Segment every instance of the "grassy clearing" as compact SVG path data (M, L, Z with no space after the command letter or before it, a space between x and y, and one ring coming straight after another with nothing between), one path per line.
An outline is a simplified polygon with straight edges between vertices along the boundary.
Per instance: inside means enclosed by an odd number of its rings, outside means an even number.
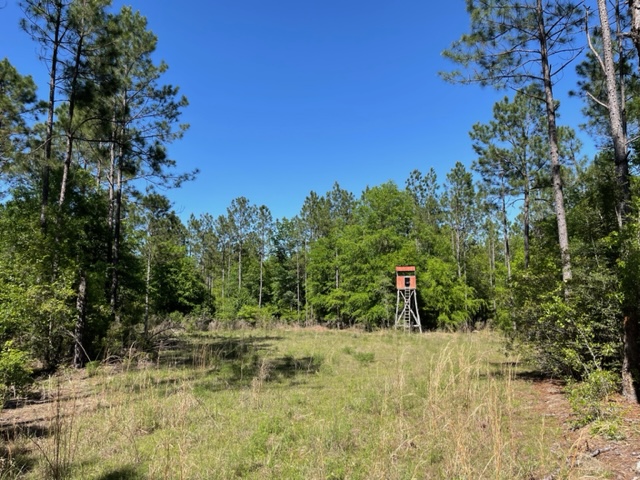
M121 371L100 367L82 381L90 391L63 405L52 401L48 424L42 432L27 431L7 443L1 478L30 478L131 479L154 478L187 479L271 478L276 479L481 479L541 478L552 473L558 478L569 478L565 458L553 445L558 432L531 412L531 385L516 379L513 364L500 353L500 341L489 333L408 335L394 332L368 333L301 329L215 333L188 338L177 348L163 352L158 362L141 367L133 364ZM55 390L54 383L42 388Z

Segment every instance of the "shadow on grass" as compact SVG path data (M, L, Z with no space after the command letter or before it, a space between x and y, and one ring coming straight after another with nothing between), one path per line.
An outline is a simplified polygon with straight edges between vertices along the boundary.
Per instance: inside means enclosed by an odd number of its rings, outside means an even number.
M273 358L266 356L273 348L273 343L284 338L277 336L247 336L237 337L198 335L182 339L160 353L158 360L158 366L192 368L200 368L208 371L207 378L197 382L197 386L208 391L216 391L250 386L255 379L265 383L276 382L318 372L323 362L320 356L306 356L296 357L289 355Z
M313 356L298 357L298 358L288 355L269 361L268 364L273 370L275 379L279 377L286 378L292 378L301 374L312 374L318 372L322 364L322 358ZM268 381L272 376L267 376Z
M0 438L5 442L10 442L14 441L18 438L41 438L49 436L52 429L35 422L42 419L33 420L29 419L18 423L13 423L9 425L0 425Z
M144 477L135 467L131 466L123 466L112 471L104 474L98 477L97 476L98 480L134 480L143 479Z
M19 478L34 468L36 464L36 461L34 457L28 449L22 447L18 448L8 448L5 446L0 446L0 478Z
M560 380L540 370L534 369L527 365L520 362L512 361L505 361L503 362L490 362L491 372L486 376L490 376L494 378L504 378L510 375L513 379L534 382L552 381L556 382Z
M252 356L228 362L222 367L216 377L206 379L198 383L196 387L209 391L218 391L232 389L244 388L252 385L255 380L268 384L301 378L318 372L323 362L322 357L310 356L295 357L290 355L274 358L265 358L253 353Z
M257 353L269 350L273 341L280 341L283 337L273 336L249 336L245 337L205 336L194 336L187 338L181 339L173 343L170 348L166 348L159 353L158 364L162 366L206 367L213 364L236 360L241 361Z

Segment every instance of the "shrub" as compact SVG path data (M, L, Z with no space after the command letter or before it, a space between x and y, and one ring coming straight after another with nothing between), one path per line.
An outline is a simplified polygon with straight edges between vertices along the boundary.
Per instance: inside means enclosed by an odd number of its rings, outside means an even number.
M13 347L12 341L6 341L0 353L0 394L4 400L12 390L15 393L23 391L32 381L31 375L32 371L29 365L30 359L27 353Z
M555 290L546 292L536 290L536 286L544 283L540 277L523 277L516 281L516 302L514 310L515 329L509 333L512 338L528 347L533 354L533 360L541 371L576 379L587 378L589 372L603 370L612 371L620 369L621 310L621 298L616 277L604 269L587 271L576 268L569 299L565 298L562 285L557 285Z
M608 420L616 417L616 409L612 407L609 401L609 397L620 388L620 380L618 376L612 372L604 370L597 370L590 373L583 382L578 383L574 383L569 386L568 397L571 407L577 417L574 423L577 428L597 421Z

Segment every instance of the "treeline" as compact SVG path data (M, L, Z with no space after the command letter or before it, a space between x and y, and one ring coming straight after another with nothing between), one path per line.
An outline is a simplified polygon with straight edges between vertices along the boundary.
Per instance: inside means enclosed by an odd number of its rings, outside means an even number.
M638 308L640 252L638 237L635 133L638 129L636 52L629 19L623 8L605 25L606 11L586 41L583 11L569 2L526 1L468 4L473 29L446 53L457 63L476 66L471 76L458 72L444 75L450 80L511 87L517 92L496 103L491 122L473 125L469 135L477 157L470 168L459 162L440 180L432 169L409 172L404 186L388 182L355 194L335 185L326 193L310 192L295 217L274 219L268 207L238 196L221 216L203 215L182 222L166 197L146 185L178 186L196 173L178 173L165 148L188 128L178 122L187 101L175 87L161 83L167 65L153 61L156 39L141 15L126 7L113 13L107 1L23 1L23 28L42 50L49 72L48 99L38 100L32 79L17 72L6 59L0 65L0 157L4 198L0 206L0 380L4 386L23 382L34 359L45 369L118 355L131 344L144 349L153 343L155 328L167 320L205 329L212 322L262 324L274 322L379 328L393 326L396 306L395 265L417 266L419 311L425 328L470 329L487 323L500 329L544 370L579 378L604 370L618 372L626 396L636 396L638 372ZM553 67L554 54L564 68L580 56L575 94L585 97L585 129L597 138L600 150L593 159L584 159L574 129L557 124L558 103L552 92L563 71Z
M179 123L181 112L188 102L175 87L160 81L168 66L153 59L157 38L147 27L147 19L127 6L114 13L108 0L82 1L71 0L21 1L24 16L20 26L37 45L48 74L45 100L37 99L33 78L19 74L6 58L0 64L0 160L3 201L0 207L0 330L2 385L6 385L25 375L20 367L27 356L37 360L43 369L54 369L65 361L81 367L87 360L119 353L122 346L137 340L134 335L149 307L150 276L144 260L148 253L153 219L170 209L165 197L139 190L145 184L176 186L193 175L174 173L175 161L168 157L166 145L181 137L187 126ZM185 256L180 249L164 253L180 268ZM174 227L181 228L180 220L173 218ZM193 284L201 282L194 275Z

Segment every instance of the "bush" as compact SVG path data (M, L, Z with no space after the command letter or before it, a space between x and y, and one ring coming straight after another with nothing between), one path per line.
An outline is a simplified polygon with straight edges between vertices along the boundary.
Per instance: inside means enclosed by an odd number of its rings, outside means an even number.
M617 418L617 411L613 405L609 402L609 397L619 389L620 385L620 380L618 376L612 372L604 370L597 370L590 373L583 382L571 384L568 388L568 398L573 411L577 417L574 423L575 427L581 427L591 423L611 420Z
M569 378L582 379L589 376L589 372L601 370L614 371L620 369L621 329L622 322L620 317L622 309L617 279L614 274L603 269L586 271L576 268L574 273L575 277L571 285L570 299L565 298L562 285L557 285L555 290L545 292L536 290L536 286L544 283L541 278L533 276L515 280L516 303L514 307L514 330L509 333L512 339L529 347L536 365L542 371Z
M0 353L0 394L4 400L12 392L15 394L23 391L32 381L31 375L33 370L29 367L30 359L27 353L18 349L14 348L11 341L6 341Z
M253 305L243 305L239 310L237 314L237 318L253 324L255 323L258 317L258 307Z

